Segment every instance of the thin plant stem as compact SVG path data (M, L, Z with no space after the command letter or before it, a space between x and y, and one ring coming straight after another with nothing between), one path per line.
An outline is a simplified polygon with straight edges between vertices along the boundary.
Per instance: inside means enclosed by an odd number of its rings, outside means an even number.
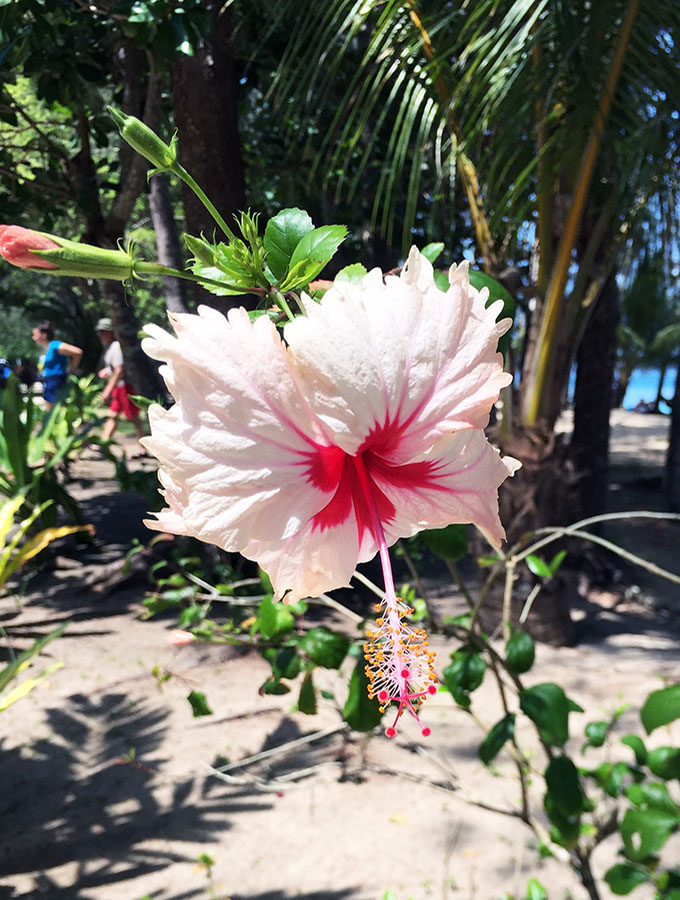
M429 614L429 603L427 593L415 566L412 558L404 541L400 539L396 544L402 553L405 563L414 582L419 595L425 602L428 607L428 618L432 618Z
M192 190L203 204L225 235L231 240L237 239L234 234L218 211L198 184L188 172L177 161L172 167L172 171Z

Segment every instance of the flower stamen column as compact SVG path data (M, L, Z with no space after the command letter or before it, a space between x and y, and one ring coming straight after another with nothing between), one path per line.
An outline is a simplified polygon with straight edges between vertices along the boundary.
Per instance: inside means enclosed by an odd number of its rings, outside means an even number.
M369 634L364 649L370 697L377 697L383 713L392 701L399 705L393 724L385 732L388 737L395 737L396 725L405 708L415 717L424 737L431 732L420 720L417 709L426 697L437 692L433 667L435 654L428 649L427 635L423 629L413 629L404 621L413 611L396 594L388 549L382 524L363 457L360 452L353 461L371 516L373 533L378 546L385 587L384 599L378 609L382 613L377 620L378 630Z

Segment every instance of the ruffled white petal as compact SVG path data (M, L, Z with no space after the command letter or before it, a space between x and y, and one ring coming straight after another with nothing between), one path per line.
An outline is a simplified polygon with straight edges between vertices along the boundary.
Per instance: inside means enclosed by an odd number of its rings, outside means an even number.
M317 597L321 594L339 587L348 586L359 557L359 543L356 521L353 514L342 524L326 529L321 529L309 521L297 535L286 540L268 543L253 541L244 548L243 555L257 561L271 579L275 592L275 599L280 599L285 593L284 602L292 602L307 597ZM374 543L369 558L375 555L376 549Z
M369 272L361 285L338 281L318 305L309 299L305 304L306 315L286 325L285 336L293 353L300 382L314 412L333 433L333 441L352 455L377 427L400 427L399 439L391 441L391 458L396 462L427 451L438 438L454 430L486 427L491 407L512 377L502 371L502 358L496 349L499 337L507 331L511 321L494 322L500 310L497 303L486 309L487 291L478 291L470 285L466 264L451 268L449 292L442 292L435 286L431 264L413 247L400 278L388 276L383 280L380 270Z
M254 538L274 541L295 534L310 517L328 502L328 493L308 480L309 455L314 453L315 443L328 444L323 432L298 388L288 354L272 323L265 316L252 323L244 309L231 310L228 320L214 309L201 308L198 315L172 316L177 338L154 326L148 326L143 348L149 355L164 362L162 373L177 402L169 411L152 406L149 416L152 435L144 440L145 447L159 459L163 473L162 478L172 513L161 513L156 527L169 529L180 518L185 532L229 550L240 550Z
M474 524L484 532L495 546L499 546L505 535L498 513L498 487L519 468L520 463L511 457L502 457L496 448L491 446L482 431L467 430L455 433L440 439L416 464L427 474L419 479L399 478L400 471L377 466L370 470L373 480L394 505L396 514L393 520L384 523L387 544L391 544L399 538L411 536L421 530L444 527L449 524Z

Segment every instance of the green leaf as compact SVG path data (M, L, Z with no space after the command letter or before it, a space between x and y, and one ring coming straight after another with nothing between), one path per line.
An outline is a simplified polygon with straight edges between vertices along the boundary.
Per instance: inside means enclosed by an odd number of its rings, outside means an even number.
M546 578L551 578L552 574L550 566L542 559L535 555L531 554L526 557L525 561L528 567L533 574L539 577Z
M298 208L282 209L274 218L269 220L265 229L263 242L266 253L266 261L272 273L279 282L288 270L293 253L303 237L314 228L312 220L307 212Z
M626 779L630 780L631 774L631 769L626 763L620 762L613 764L610 762L604 762L595 769L587 773L593 778L606 794L615 798L621 796L624 790L624 783Z
M678 817L661 810L630 808L626 812L620 826L620 830L624 843L626 855L631 861L640 861L660 850L678 825Z
M482 762L487 765L496 757L505 743L514 736L515 726L515 714L509 713L493 726L488 734L479 748L478 754Z
M527 884L527 892L525 900L548 900L547 892L537 879L531 878Z
M643 871L624 863L620 863L611 867L606 873L604 877L606 882L613 893L617 895L625 895L630 893L638 886L648 881L648 875Z
M509 670L515 674L521 674L527 671L532 667L535 657L535 644L533 639L529 634L517 629L513 629L512 633L506 645L506 664Z
M267 695L282 695L287 693L290 691L290 687L282 682L275 676L271 676L260 686L259 693Z
M343 635L332 631L324 626L320 626L312 629L303 636L298 642L299 651L305 654L316 664L329 669L338 669L348 652L350 642L348 638Z
M552 576L554 576L559 569L567 554L567 550L562 550L557 553L550 562L549 567Z
M272 595L265 595L261 601L258 613L258 618L255 627L266 641L292 630L295 623L294 617L290 610L282 603L274 603Z
M565 755L553 758L545 771L545 779L548 792L555 807L566 816L576 816L583 811L584 801L584 796L576 767L570 758Z
M443 671L444 684L459 705L466 708L470 706L470 699L469 694L481 685L486 669L486 663L480 652L468 647L463 647L451 654L451 662Z
M665 746L650 751L647 760L647 765L654 774L666 780L680 778L680 748Z
M646 699L640 713L641 721L648 735L652 733L655 729L668 724L680 718L680 684L676 684L650 693Z
M553 683L543 683L520 691L520 708L538 727L544 740L550 745L563 746L568 738L568 717L570 709L569 702L562 688Z
M467 529L465 525L453 524L443 528L424 531L421 536L425 544L431 552L443 559L454 561L461 559L466 555L468 548Z
M343 718L354 731L367 732L372 730L381 723L382 716L377 699L369 699L368 694L368 681L365 671L365 660L360 654L350 679L348 696L343 711Z
M434 275L434 280L436 285L441 291L445 293L449 290L450 284L448 273L443 271L435 270Z
M580 814L576 813L568 814L563 811L555 801L553 795L548 792L544 798L544 807L549 818L554 827L551 830L551 836L555 842L567 847L572 847L577 844L581 833L581 829Z
M347 266L339 271L335 278L335 282L347 282L353 284L361 284L367 273L366 267L359 263L355 263Z
M192 708L193 716L196 717L200 717L214 714L212 710L209 706L204 693L196 691L191 691L187 698Z
M647 808L661 810L673 815L680 821L680 809L671 797L666 785L658 782L646 782L631 785L626 793L629 800L632 804L641 808Z
M426 245L420 252L432 265L445 249L445 244L442 242L433 242Z
M647 758L647 751L644 743L640 737L636 735L630 734L625 736L621 739L621 743L630 747L634 752L637 765L642 765L646 764Z
M482 290L486 287L489 291L489 299L487 302L487 307L492 303L500 299L503 303L503 307L501 312L497 318L497 321L503 318L514 318L515 312L515 301L513 297L510 293L501 283L491 276L478 270L470 269L469 272L470 284L478 290Z
M301 666L301 661L299 655L294 647L283 647L275 656L272 664L272 668L275 675L282 678L293 679L299 674Z
M298 701L298 707L301 712L308 715L315 715L317 712L317 705L316 694L313 682L312 671L306 673L301 686Z
M609 723L605 721L589 722L585 727L584 731L587 741L583 746L583 749L590 747L601 747L605 742L609 728Z
M285 278L280 285L280 290L284 292L308 285L313 280L323 267L317 261L310 259L303 259L291 267Z
M316 275L320 272L333 256L347 234L347 228L343 225L332 225L316 228L307 232L299 241L290 259L290 269L303 260L314 260L318 265Z

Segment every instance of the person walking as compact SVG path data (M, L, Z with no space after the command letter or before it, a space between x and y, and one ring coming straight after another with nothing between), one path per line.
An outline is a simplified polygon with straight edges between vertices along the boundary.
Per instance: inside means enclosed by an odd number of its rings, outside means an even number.
M41 376L43 384L43 398L45 408L49 413L57 402L65 397L68 377L76 371L82 357L82 349L74 345L55 339L54 330L50 321L44 321L35 326L32 331L32 337L34 341L44 352L41 367Z
M101 396L104 403L109 402L108 418L102 431L102 441L110 440L116 430L121 412L133 424L138 438L144 437L145 433L140 417L140 410L131 399L132 389L125 379L123 354L120 344L115 338L111 318L100 318L96 326L98 336L104 348L103 362L104 366L99 372L99 377L107 379Z

